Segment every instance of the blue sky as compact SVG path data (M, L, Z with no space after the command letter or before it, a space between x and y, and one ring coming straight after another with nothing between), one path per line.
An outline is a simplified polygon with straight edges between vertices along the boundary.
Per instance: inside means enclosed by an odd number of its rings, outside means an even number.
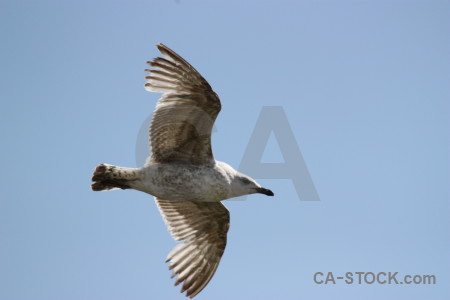
M261 183L275 191L276 197L253 195L243 201L233 200L224 202L232 215L227 248L216 275L197 299L450 299L449 151L450 71L449 1L227 1L5 1L0 1L0 130L1 134L0 261L0 300L183 299L178 287L174 288L164 259L174 244L150 196L133 191L90 192L90 177L95 166L102 162L123 166L136 167L136 144L140 127L150 115L159 96L143 90L145 62L159 55L154 45L163 42L191 62L207 79L221 98L223 108L212 140L215 157L238 168L263 105L283 107L321 201L300 201L290 179L259 179ZM332 272L338 276L357 271L436 275L436 285L314 284L314 272ZM271 139L264 154L264 162L279 162L282 157L275 138Z

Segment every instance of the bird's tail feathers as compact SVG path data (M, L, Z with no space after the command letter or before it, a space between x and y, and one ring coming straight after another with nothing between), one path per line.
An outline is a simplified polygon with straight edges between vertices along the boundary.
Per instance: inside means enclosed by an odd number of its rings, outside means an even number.
M119 167L111 165L105 164L100 164L95 170L92 179L93 183L92 183L91 187L93 191L101 191L115 189L127 189L131 188L129 184L132 181L137 179L135 169Z

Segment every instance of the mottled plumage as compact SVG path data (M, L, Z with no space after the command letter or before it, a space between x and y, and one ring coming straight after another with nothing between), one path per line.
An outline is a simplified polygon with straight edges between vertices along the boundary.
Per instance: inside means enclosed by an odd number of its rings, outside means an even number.
M222 203L218 202L207 203L203 202L187 201L174 202L176 201L163 200L156 198L156 202L172 236L178 241L183 241L183 243L178 245L171 251L167 257L166 262L171 262L169 269L173 271L172 277L178 276L175 286L184 281L181 292L186 291L187 296L194 296L206 286L216 271L225 248L230 219L228 210Z
M154 112L150 128L150 139L152 147L152 163L171 163L210 164L214 162L210 141L213 124L221 108L220 99L208 83L193 67L177 54L162 44L157 47L166 58L156 58L147 64L158 69L146 70L149 74L146 78L145 88L149 91L165 93L158 102Z
M177 277L176 285L183 283L181 292L186 292L186 296L191 298L198 294L210 281L218 266L225 249L230 219L229 212L220 201L237 196L258 193L273 196L271 191L262 187L251 178L235 170L224 162L215 161L212 153L211 142L211 133L214 122L221 108L220 99L205 79L188 63L184 59L164 45L158 44L158 48L165 58L158 57L147 63L156 69L147 70L145 89L149 91L163 93L156 106L150 128L151 156L143 168L127 168L103 164L99 165L94 172L92 190L97 191L116 189L135 189L155 196L156 203L174 239L181 242L169 254L166 261L170 263L169 269L173 271L172 277Z

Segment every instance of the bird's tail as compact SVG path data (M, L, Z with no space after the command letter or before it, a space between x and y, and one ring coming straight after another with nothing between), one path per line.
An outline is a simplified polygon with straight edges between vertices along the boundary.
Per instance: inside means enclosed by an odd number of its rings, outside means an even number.
M100 164L95 170L92 179L93 183L91 187L93 191L99 191L115 189L119 188L122 189L131 189L130 183L138 178L137 176L136 169L120 167L115 166L106 164Z

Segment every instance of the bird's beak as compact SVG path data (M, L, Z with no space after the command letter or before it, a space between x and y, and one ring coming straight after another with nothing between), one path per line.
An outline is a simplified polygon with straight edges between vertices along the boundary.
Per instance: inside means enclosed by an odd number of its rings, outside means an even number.
M274 196L274 193L270 190L266 188L262 187L260 187L256 189L256 192L259 193L269 196Z

